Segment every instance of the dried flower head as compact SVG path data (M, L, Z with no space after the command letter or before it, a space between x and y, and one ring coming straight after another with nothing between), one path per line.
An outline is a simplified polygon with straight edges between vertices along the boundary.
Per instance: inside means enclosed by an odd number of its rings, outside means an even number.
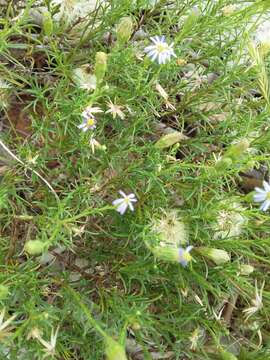
M125 115L123 111L121 110L125 107L112 103L110 100L108 103L107 101L107 105L109 109L105 112L112 114L113 118L116 118L116 116L120 117L123 120L125 117Z
M50 341L47 341L42 338L42 333L39 331L35 332L37 333L32 333L32 337L34 335L37 340L42 344L44 348L43 347L44 354L45 352L44 358L47 357L54 357L56 353L56 343L59 329L59 325L54 333L54 331L52 328L51 334Z
M214 235L214 239L223 239L229 237L236 237L241 235L243 228L246 224L247 220L241 213L242 209L240 205L236 203L233 203L228 210L223 210L219 211L217 218L217 222L214 226L215 233Z
M165 101L165 105L167 109L173 110L177 110L176 109L173 104L170 103L168 99L169 99L169 97L167 93L163 87L158 83L156 83L156 89L161 96Z
M195 351L196 351L197 347L198 347L198 343L201 338L203 335L203 330L199 327L197 327L192 333L189 339L191 343L190 348L190 350Z
M82 65L82 66L75 69L74 68L73 74L73 78L77 85L82 89L89 91L95 90L97 85L97 81L96 76L89 70L89 66L87 63L86 65Z
M262 299L263 295L264 281L260 290L258 290L257 283L257 279L255 282L255 298L251 301L253 305L253 306L243 310L246 316L246 320L247 320L254 314L261 309L262 309L263 305Z
M159 219L155 219L152 223L152 228L154 233L158 234L160 242L160 246L169 246L177 248L181 245L187 244L188 238L188 233L186 227L184 223L178 215L176 210L171 210L166 213Z
M99 150L106 151L106 145L103 145L98 142L92 135L89 141L90 146L93 153L93 154L95 153L95 149Z

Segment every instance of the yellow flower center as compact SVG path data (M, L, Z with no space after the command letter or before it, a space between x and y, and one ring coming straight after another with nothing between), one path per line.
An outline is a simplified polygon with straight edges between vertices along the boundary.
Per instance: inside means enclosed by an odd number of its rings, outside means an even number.
M168 45L166 44L158 44L156 47L157 52L161 54L162 53L168 50Z
M95 119L93 118L88 118L87 121L87 125L90 127L94 125L95 125Z
M192 259L191 255L188 253L190 252L184 251L182 257L183 255L183 260L187 261L188 262Z
M266 197L267 200L270 200L270 191L268 191Z
M126 197L125 196L124 201L126 204L129 204L129 199L130 198Z

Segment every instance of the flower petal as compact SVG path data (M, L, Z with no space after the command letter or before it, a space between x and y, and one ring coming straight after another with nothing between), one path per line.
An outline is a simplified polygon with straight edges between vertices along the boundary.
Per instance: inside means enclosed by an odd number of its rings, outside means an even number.
M263 180L263 185L265 190L268 192L270 191L270 184L268 182L264 181Z
M264 193L257 193L259 194L254 194L253 199L255 202L264 202L262 201L266 200L266 196L268 196Z
M124 201L121 197L121 199L117 199L112 202L113 205L116 206L122 203Z
M270 200L265 200L267 201L264 201L260 208L261 210L265 212L266 211L267 211L270 206Z
M131 201L130 203L129 201L128 205L131 211L134 211L134 207Z
M125 198L127 195L121 190L119 190L119 194L123 196Z
M118 206L116 210L122 215L126 212L128 206L126 202L124 202Z
M265 190L261 188L255 187L255 191L261 193L265 193L266 191Z

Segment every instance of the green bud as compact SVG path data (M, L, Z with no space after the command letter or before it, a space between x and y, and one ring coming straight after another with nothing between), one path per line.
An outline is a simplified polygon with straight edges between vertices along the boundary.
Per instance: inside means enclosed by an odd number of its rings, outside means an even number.
M176 131L174 131L170 133L163 136L156 142L155 147L162 149L167 148L179 142L179 141L187 139L187 137L180 132Z
M9 293L9 288L6 286L2 284L0 284L0 300L4 300L8 297Z
M200 11L197 7L193 7L195 8L191 9L190 13L185 20L183 25L182 28L179 38L182 39L186 37L188 33L192 31L192 30L196 24L201 14Z
M250 146L250 141L247 139L241 139L240 141L230 147L225 154L225 157L229 157L233 160L238 161L248 149Z
M39 255L43 253L48 247L48 242L44 242L40 240L30 240L26 242L24 248L25 252L29 254L30 255Z
M232 165L232 161L231 158L227 157L223 157L219 160L218 160L215 166L215 169L218 171L224 171L222 170L227 169Z
M97 52L95 58L95 65L94 74L96 77L98 85L99 84L103 81L107 68L107 54L103 52Z
M43 15L43 30L45 35L47 36L51 36L53 33L53 22L52 17L50 12L46 11Z
M127 360L125 349L116 341L110 337L107 337L106 340L106 356L107 360Z
M201 255L206 257L213 261L216 265L221 265L225 263L230 261L230 255L224 250L212 248L202 247L198 247L197 249L196 247L196 251L200 253Z
M165 261L174 262L179 262L179 251L177 248L167 247L156 246L151 249L154 255L158 258Z
M132 34L133 28L133 22L131 17L123 17L120 21L116 28L116 35L118 44L122 45L126 43L130 38Z
M221 358L223 360L237 360L237 358L231 353L222 349L220 352Z
M241 275L245 275L247 276L251 274L254 270L254 267L250 265L246 264L241 264L239 268L240 272Z
M254 201L254 196L256 192L254 191L252 191L250 192L244 196L243 200L247 202L248 203L253 203Z

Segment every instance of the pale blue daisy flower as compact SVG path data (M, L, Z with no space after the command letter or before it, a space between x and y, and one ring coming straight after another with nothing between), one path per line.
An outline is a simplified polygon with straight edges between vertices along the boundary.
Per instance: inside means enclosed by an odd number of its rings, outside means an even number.
M189 246L185 249L181 247L178 248L179 262L185 268L192 259L192 255L191 257L190 252L193 248L193 246Z
M174 42L169 45L166 41L166 40L165 36L155 36L150 38L153 43L153 45L147 46L144 51L145 51L147 55L152 61L156 61L156 59L159 64L164 64L169 61L170 61L171 57L176 57L176 55L173 48Z
M125 213L128 208L132 211L134 211L134 207L132 203L137 202L137 200L135 196L136 195L132 193L128 195L127 195L122 191L120 190L119 192L122 197L122 198L117 199L112 202L113 205L116 206L116 211L120 213L122 215Z
M99 113L104 112L98 107L94 107L88 106L82 113L83 122L77 127L80 129L84 132L85 132L88 130L94 130L96 127L96 120L94 115L92 114L97 113Z

